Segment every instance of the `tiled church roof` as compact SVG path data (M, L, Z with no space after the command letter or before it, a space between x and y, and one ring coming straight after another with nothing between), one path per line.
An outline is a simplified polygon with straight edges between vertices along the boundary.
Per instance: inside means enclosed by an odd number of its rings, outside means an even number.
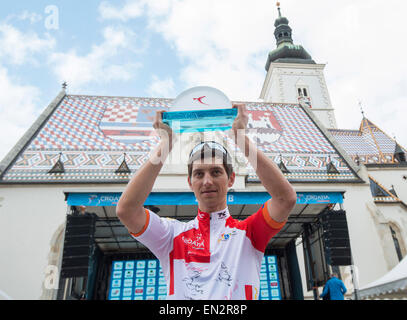
M127 182L129 174L115 172L123 161L125 152L128 168L134 173L146 160L150 151L159 141L153 134L152 122L156 110L168 110L171 99L152 98L63 95L54 108L44 115L44 120L33 133L31 137L12 150L13 154L1 163L0 183L99 183ZM290 181L307 182L353 182L361 180L350 165L312 120L300 105L251 102L245 102L250 115L249 127L260 128L251 137L257 144L259 148L278 164L282 160L289 172L284 173ZM59 159L64 169L63 173L49 173ZM337 171L327 172L327 166L331 161ZM253 171L248 176L249 181L256 181L257 177Z
M358 130L329 129L329 132L333 135L343 148L354 161L365 164L398 164L398 162L394 155L396 147L396 141L390 137L372 122L364 117ZM407 152L405 148L403 152Z

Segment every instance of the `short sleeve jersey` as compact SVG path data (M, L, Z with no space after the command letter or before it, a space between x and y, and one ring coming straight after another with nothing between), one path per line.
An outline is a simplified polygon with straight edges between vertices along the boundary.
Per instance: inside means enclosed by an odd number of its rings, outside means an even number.
M156 214L146 209L147 220L143 230L137 234L130 233L136 239L148 247L160 261L167 284L167 299L201 299L205 300L214 299L219 300L223 299L246 300L258 299L260 281L259 276L262 258L266 247L270 239L280 231L286 222L279 223L275 221L268 215L266 202L256 213L241 221L233 218L230 214L228 208L218 212L208 213L199 210L195 219L185 223L174 219L160 217Z

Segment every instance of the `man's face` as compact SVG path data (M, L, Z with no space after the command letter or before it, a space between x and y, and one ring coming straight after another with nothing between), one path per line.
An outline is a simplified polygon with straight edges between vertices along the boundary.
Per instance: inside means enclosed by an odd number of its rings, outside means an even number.
M235 178L235 173L232 173L229 178L221 160L217 158L213 158L211 159L197 160L193 162L191 177L188 177L188 182L196 197L199 203L207 207L223 206L226 201L227 190L233 185Z

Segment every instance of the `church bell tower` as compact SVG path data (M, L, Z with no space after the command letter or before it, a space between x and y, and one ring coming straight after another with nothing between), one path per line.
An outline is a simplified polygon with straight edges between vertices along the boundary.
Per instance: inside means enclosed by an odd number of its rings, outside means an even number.
M323 71L326 64L317 64L306 50L300 45L293 44L292 33L288 19L281 15L280 4L277 2L278 16L274 23L275 29L274 33L277 47L269 53L265 68L267 73L260 96L264 102L300 104L300 102L310 108L326 128L337 128L336 120L330 98Z

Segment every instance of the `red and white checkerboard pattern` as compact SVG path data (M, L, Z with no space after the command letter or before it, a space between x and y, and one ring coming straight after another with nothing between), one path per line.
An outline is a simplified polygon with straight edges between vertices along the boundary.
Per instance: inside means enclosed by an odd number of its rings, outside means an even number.
M133 104L129 103L117 103L114 105L109 105L105 110L102 121L107 122L136 122L137 117L139 108L138 105Z

